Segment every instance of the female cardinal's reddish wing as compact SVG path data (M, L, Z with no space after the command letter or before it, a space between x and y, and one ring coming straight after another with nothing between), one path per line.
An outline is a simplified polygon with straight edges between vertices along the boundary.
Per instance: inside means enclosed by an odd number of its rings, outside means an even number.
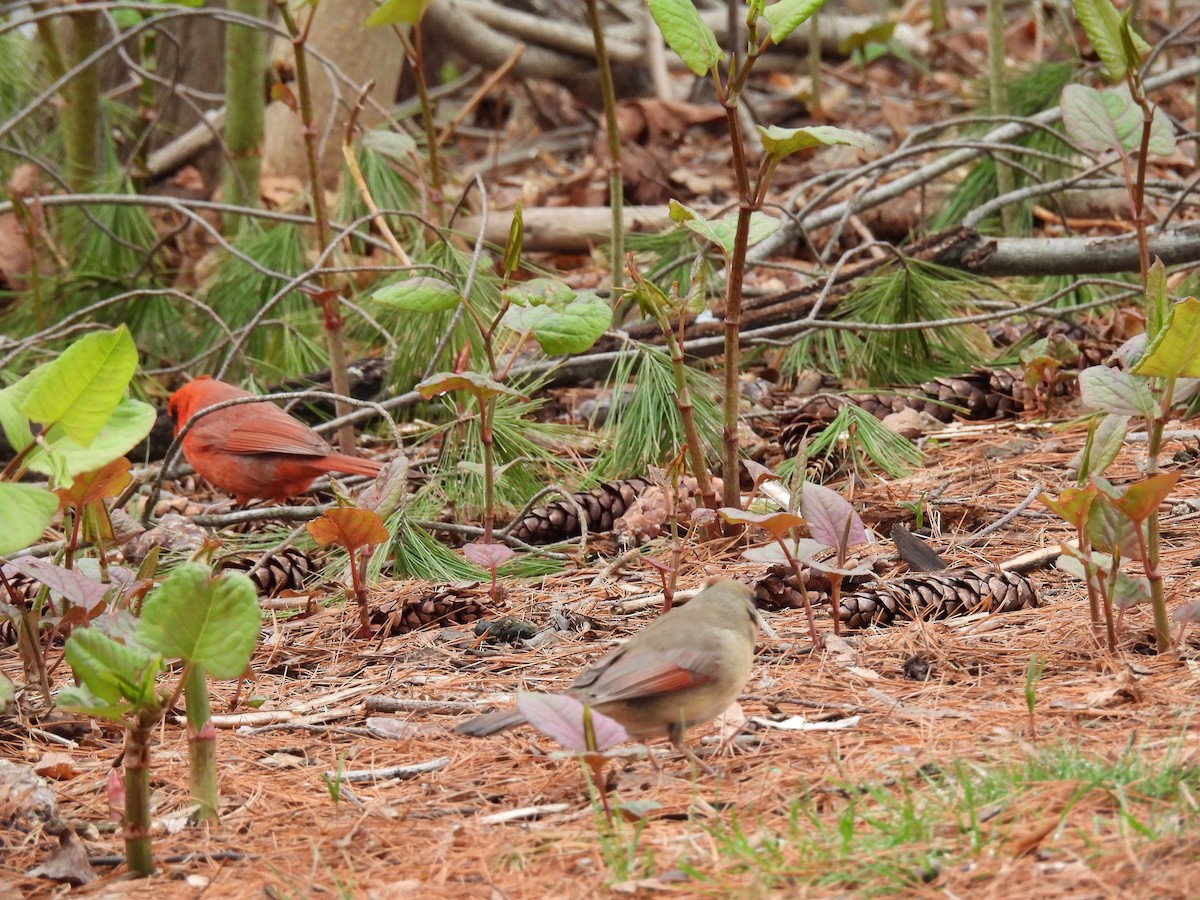
M669 648L653 653L625 653L622 647L612 657L603 659L593 668L582 673L570 687L586 693L594 704L647 698L689 689L711 681L716 658L714 654L703 649L689 648Z

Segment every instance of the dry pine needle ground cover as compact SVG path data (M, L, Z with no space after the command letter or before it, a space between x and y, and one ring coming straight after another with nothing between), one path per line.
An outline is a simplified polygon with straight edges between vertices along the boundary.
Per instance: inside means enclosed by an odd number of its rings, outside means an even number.
M803 716L829 730L795 731L729 724L691 732L720 775L693 774L685 762L658 746L662 772L637 755L610 763L612 798L645 812L644 820L608 827L589 798L581 766L526 729L478 741L451 732L471 704L517 690L560 688L590 659L655 613L616 616L607 601L651 592L656 579L639 572L594 586L592 569L535 586L512 585L508 611L543 623L552 604L566 604L612 629L538 647L476 654L441 631L417 632L372 643L350 640L357 613L338 603L305 620L267 622L246 693L266 698L261 711L293 710L291 722L223 729L218 744L223 815L218 827L188 827L185 729L174 720L161 728L153 759L156 877L127 880L120 865L99 866L100 879L70 893L91 896L584 897L607 891L619 895L1090 897L1187 897L1200 870L1194 718L1200 673L1193 644L1161 657L1138 652L1151 630L1148 609L1126 616L1121 655L1099 651L1089 635L1084 591L1051 569L1034 573L1044 607L1008 615L910 623L848 635L813 653L801 611L773 614L779 641L764 639L740 706L747 717ZM939 442L923 470L900 482L862 484L853 498L868 520L949 482L933 509L943 552L955 563L997 562L1066 537L1064 526L1035 507L981 546L954 546L960 538L1018 504L1037 481L1056 492L1080 434L1018 431L1009 425ZM4 736L3 755L29 765L51 752L70 756L52 783L62 817L77 825L91 858L120 855L121 839L109 824L105 780L121 749L118 731L102 727L71 748L12 730ZM38 830L6 835L0 895L48 895L68 890L25 876L58 842ZM1195 524L1182 512L1164 525L1164 558L1174 603L1191 594ZM416 777L341 785L335 803L325 773L426 763L438 766ZM722 558L689 559L691 584L714 572L751 578L756 572L732 551ZM401 713L372 712L366 700L379 698L433 701ZM1031 719L1026 706L1027 672L1035 654L1044 662ZM1197 496L1197 479L1184 469L1174 511ZM932 668L924 682L905 677L905 662L917 655ZM0 657L7 675L21 674L12 647ZM218 684L214 710L233 696L233 684ZM1136 473L1132 450L1119 464L1125 475ZM395 584L377 590L413 592L420 586Z

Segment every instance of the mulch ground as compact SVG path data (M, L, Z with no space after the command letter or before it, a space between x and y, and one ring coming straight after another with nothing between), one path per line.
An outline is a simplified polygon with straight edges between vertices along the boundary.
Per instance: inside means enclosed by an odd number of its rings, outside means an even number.
M939 779L952 780L956 765L994 768L1047 747L1070 745L1110 763L1131 751L1150 761L1171 753L1185 763L1196 754L1197 650L1188 644L1160 657L1144 652L1151 622L1148 607L1126 615L1119 655L1098 649L1089 630L1083 588L1052 569L1033 573L1043 606L1018 613L900 624L856 633L813 653L801 610L771 615L779 640L765 639L740 705L746 717L804 716L833 730L801 731L713 725L690 733L719 775L695 774L665 746L654 748L663 770L636 754L610 764L612 796L621 803L657 802L640 827L623 822L616 838L604 838L579 765L526 728L483 740L453 734L469 703L485 704L520 687L558 688L613 641L646 623L655 611L616 615L612 602L654 593L657 577L648 567L592 584L597 569L581 569L538 585L510 585L507 611L541 624L555 605L587 615L596 625L531 649L471 650L461 630L425 630L370 643L352 639L357 610L336 605L308 618L268 620L244 694L264 698L255 723L221 729L218 747L223 814L219 826L187 826L186 734L175 719L161 728L153 759L156 877L131 881L121 865L97 865L98 880L69 893L90 896L584 897L607 891L642 896L850 896L883 890L887 882L825 880L831 864L813 855L811 837L834 849L849 804L866 809L883 795L932 802ZM1114 814L1108 797L1068 783L1051 781L989 807L972 829L950 817L932 840L942 858L923 883L914 847L906 895L994 897L1184 897L1200 874L1200 831L1169 839L1095 823ZM980 546L968 546L967 535L1017 505L1038 481L1056 494L1082 433L1020 430L1010 424L937 441L923 470L902 481L861 480L852 497L869 522L941 488L929 512L937 548L956 564L999 563L1027 550L1056 545L1068 531L1037 504ZM9 720L0 753L28 765L53 752L71 757L51 783L62 818L75 824L92 859L121 855L121 840L110 824L105 783L122 744L117 730L97 725L85 739L64 747ZM1200 482L1186 465L1162 534L1171 605L1190 597L1200 545L1186 502L1200 496ZM69 889L25 876L58 844L45 830L8 830L0 859L0 896L60 895ZM714 559L693 548L681 587L716 573L751 578L759 569L730 552ZM424 763L437 767L412 777L341 785L336 802L323 776L337 770L377 770ZM1024 700L1028 666L1034 653L1045 660L1032 721ZM917 655L932 667L925 682L906 678L903 665ZM19 679L16 651L0 650L0 669ZM1137 446L1119 462L1117 475L1136 475ZM235 686L216 684L213 709L223 709ZM384 700L410 703L404 712L377 711ZM376 591L413 593L420 586L383 584ZM818 819L795 819L798 797Z

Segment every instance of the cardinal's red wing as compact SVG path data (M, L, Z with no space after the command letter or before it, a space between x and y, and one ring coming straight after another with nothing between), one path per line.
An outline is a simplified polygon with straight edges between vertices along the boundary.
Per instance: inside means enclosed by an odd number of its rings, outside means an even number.
M622 648L598 661L596 665L580 674L571 687L585 689L595 704L641 698L671 693L695 687L712 680L712 671L715 660L714 654L709 650L689 648L648 651L629 654Z
M221 441L222 448L233 453L278 453L308 456L323 455L329 452L329 445L305 425L292 419L277 408L259 409L252 405L248 407L250 414L245 421L241 421L229 428Z

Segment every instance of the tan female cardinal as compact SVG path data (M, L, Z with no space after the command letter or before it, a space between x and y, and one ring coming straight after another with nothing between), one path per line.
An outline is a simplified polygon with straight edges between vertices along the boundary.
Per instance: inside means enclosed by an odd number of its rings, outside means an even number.
M378 461L341 455L311 429L269 401L238 405L217 411L199 419L182 441L182 452L198 474L217 487L234 494L240 505L255 497L281 502L294 495L305 492L318 475L334 472L375 476L383 466ZM194 414L205 408L228 400L255 396L245 390L203 375L176 391L169 399L168 411L174 422L176 435Z
M750 674L758 628L758 619L749 588L727 578L708 585L684 606L670 610L582 672L567 689L567 693L621 724L631 738L668 737L676 749L704 767L683 743L686 729L716 718L737 698ZM458 725L457 733L482 737L524 723L525 717L518 709L493 711Z

